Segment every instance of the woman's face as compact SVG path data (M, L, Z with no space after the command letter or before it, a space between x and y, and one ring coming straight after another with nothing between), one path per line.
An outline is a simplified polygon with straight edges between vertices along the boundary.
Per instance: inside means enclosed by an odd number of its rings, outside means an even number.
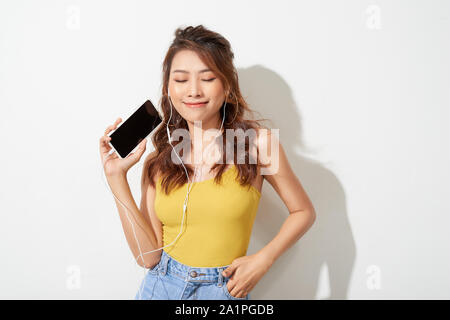
M222 82L216 76L202 61L194 51L188 50L181 50L174 56L171 67L168 87L170 96L172 103L179 114L186 120L192 124L196 121L201 121L203 129L209 129L204 126L215 127L220 119L219 111L224 102L225 94ZM190 105L195 102L206 102L206 104L200 105Z

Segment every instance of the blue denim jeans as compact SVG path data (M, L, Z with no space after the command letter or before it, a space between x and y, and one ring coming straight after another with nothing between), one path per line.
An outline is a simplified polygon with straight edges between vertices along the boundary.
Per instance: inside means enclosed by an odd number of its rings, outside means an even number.
M134 300L250 300L250 293L243 298L232 297L226 286L230 278L222 276L223 271L227 266L221 267L201 268L188 266L177 261L170 256L162 249L161 261L154 267L148 271L142 282L136 295Z

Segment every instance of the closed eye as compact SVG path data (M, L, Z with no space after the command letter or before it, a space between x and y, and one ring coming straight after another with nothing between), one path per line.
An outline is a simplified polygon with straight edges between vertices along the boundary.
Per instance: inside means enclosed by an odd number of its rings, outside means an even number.
M217 78L210 78L212 79L202 80L204 81L211 82ZM177 82L185 82L188 80L174 80Z

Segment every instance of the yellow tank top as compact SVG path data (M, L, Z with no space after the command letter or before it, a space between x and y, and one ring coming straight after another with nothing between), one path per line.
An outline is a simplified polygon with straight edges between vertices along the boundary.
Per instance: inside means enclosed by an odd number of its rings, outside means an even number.
M261 194L254 186L241 186L236 179L238 171L235 165L232 165L222 173L222 181L221 185L214 183L214 178L194 183L188 196L188 202L181 233L176 241L171 245L163 249L177 261L192 267L219 267L231 264L234 259L246 255L254 221L258 207ZM156 214L163 226L163 245L165 246L173 242L180 232L183 210L183 206L187 190L187 184L173 190L167 195L161 190L161 177L157 181L154 206Z

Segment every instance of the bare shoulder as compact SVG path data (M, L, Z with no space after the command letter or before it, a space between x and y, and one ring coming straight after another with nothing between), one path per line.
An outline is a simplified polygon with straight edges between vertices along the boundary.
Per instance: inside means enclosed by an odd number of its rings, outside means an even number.
M261 158L260 155L263 150L263 153L266 149L262 147L265 143L266 138L265 137L267 128L255 128L256 134L252 139L254 138L252 147L249 152L254 160L260 159L256 162L261 162ZM251 184L255 187L257 191L262 192L262 187L264 180L264 168L259 165L257 167L257 176Z
M279 129L261 128L258 132L258 153L259 161L266 166L265 167L261 166L261 175L273 186L280 182L281 177L293 177L294 174L290 165L288 159L279 139Z
M257 142L258 158L259 162L267 167L259 166L260 174L265 178L276 173L279 167L279 158L280 144L278 136L278 129L272 129L263 127L265 128L257 128Z
M305 211L314 212L314 208L311 201L291 166L284 148L279 138L279 129L261 129L258 135L258 145L260 161L262 164L269 165L266 167L261 167L261 174L270 184L284 202L290 213L301 211Z

